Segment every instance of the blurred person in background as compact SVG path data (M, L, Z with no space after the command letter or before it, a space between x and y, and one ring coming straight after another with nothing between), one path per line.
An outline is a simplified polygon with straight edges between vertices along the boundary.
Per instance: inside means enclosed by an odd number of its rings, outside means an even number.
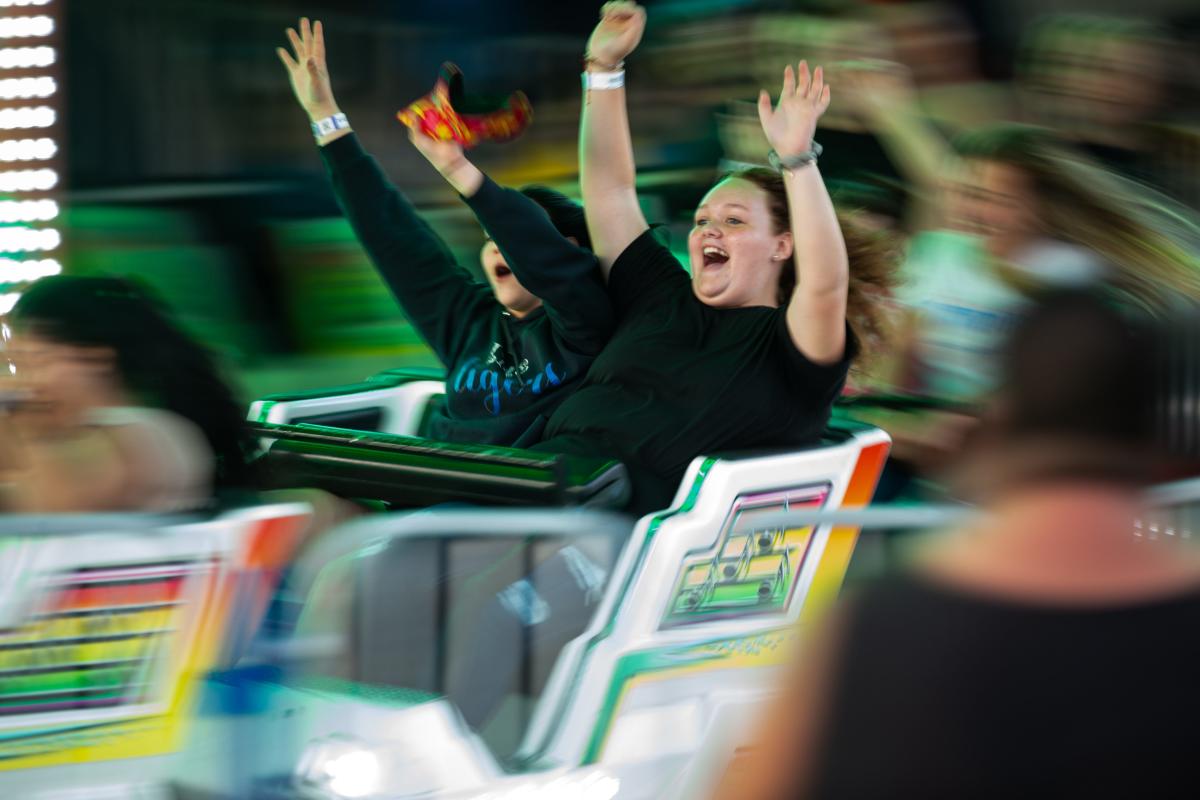
M1021 44L1016 70L1016 85L1021 111L1027 121L1051 127L1108 169L1171 193L1192 204L1200 200L1200 152L1193 143L1191 158L1181 158L1173 145L1179 132L1171 130L1175 123L1196 123L1195 110L1178 104L1197 77L1188 71L1186 57L1168 31L1145 19L1083 14L1056 14L1045 17L1030 27Z
M488 283L482 283L454 261L449 249L362 147L335 101L326 61L322 23L303 18L298 31L287 29L293 52L278 48L296 97L311 121L336 120L336 129L316 136L339 203L354 231L407 316L447 369L445 407L434 410L429 433L434 439L523 447L537 441L550 414L578 384L613 330L614 318L589 243L583 210L566 197L544 187L531 187L523 193L497 186L467 159L461 146L412 133L409 139L469 205L489 236L479 256Z
M1068 150L1047 130L1012 124L999 124L960 135L953 141L952 172L943 213L945 227L917 237L909 251L898 298L917 318L917 390L953 401L970 403L994 387L997 365L994 356L1008 329L1033 297L1048 289L1108 283L1152 307L1167 308L1174 294L1200 298L1200 258L1173 239L1160 225L1187 225L1189 215L1182 211L1173 220L1168 199L1154 196ZM1155 215L1153 205L1158 201L1163 213Z
M925 475L933 475L958 448L976 420L972 406L996 384L999 346L1039 292L1107 282L1155 309L1171 306L1174 296L1200 297L1200 256L1195 248L1199 228L1189 210L1090 161L1045 129L1005 122L965 133L949 144L922 116L912 84L900 65L874 62L843 66L836 77L861 117L876 131L908 177L916 203L918 233L911 239L898 290L897 347L882 382L945 404L949 410L897 415L875 421L893 433L896 458Z
M645 25L645 9L633 2L607 2L586 49L585 95L580 130L581 182L588 224L618 321L617 330L578 391L554 412L538 450L611 455L627 464L634 488L631 509L640 514L669 505L688 464L696 455L724 448L799 444L819 440L851 363L877 328L870 286L888 281L892 265L873 236L840 222L815 163L814 129L831 98L820 69L787 67L778 106L763 91L759 101L760 122L778 157L783 173L762 169L735 173L712 187L696 210L688 244L691 276L655 237L639 206L625 96L623 61L639 44Z
M30 512L97 511L176 511L200 509L212 502L215 490L249 488L252 442L243 424L243 410L219 375L207 352L178 329L157 305L131 283L117 278L57 276L35 282L17 303L7 320L12 329L8 349L12 401L0 421L0 508Z
M1152 325L1095 292L1077 290L1055 295L1029 313L1006 346L1003 383L961 468L961 481L988 513L958 535L936 541L912 568L861 588L805 646L787 678L784 697L773 703L753 745L731 763L714 797L750 800L807 797L1013 797L1034 794L1109 798L1193 796L1195 791L1190 730L1200 709L1200 693L1187 667L1200 657L1200 644L1190 632L1200 623L1200 562L1193 553L1134 535L1143 514L1142 493L1158 462L1156 413L1162 340Z

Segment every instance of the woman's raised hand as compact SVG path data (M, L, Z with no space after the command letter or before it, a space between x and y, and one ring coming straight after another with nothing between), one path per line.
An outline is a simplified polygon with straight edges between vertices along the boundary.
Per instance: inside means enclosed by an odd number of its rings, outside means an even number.
M763 131L771 147L782 158L798 155L810 150L818 120L830 104L830 87L824 83L823 69L819 66L810 73L807 61L800 61L797 72L789 65L785 68L781 93L778 103L773 108L767 90L760 91L758 110Z
M287 70L292 88L299 103L313 122L338 113L339 109L333 95L326 62L322 22L318 21L312 26L307 18L300 18L299 32L289 27L286 32L293 49L293 54L281 46L275 50Z
M590 37L587 46L585 57L588 62L602 68L614 68L636 49L644 32L646 21L646 10L637 3L629 0L614 0L605 4L601 9L601 18Z

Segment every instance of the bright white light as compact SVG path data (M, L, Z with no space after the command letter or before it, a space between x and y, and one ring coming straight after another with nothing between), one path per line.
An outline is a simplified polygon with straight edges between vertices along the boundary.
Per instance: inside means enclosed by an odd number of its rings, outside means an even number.
M11 311L21 296L21 293L12 293L0 295L0 315L5 314Z
M49 169L41 169L37 170L20 170L0 171L0 191L8 192L25 191L45 191L53 188L58 183L58 176L56 171Z
M0 0L0 7L12 7L35 6L43 6L49 4L50 0Z
M56 113L54 109L47 106L8 108L0 109L0 129L48 128L56 123Z
M0 228L0 252L8 252L52 250L58 247L61 243L61 235L56 229L38 229L26 227Z
M46 67L56 62L56 49L48 46L40 46L36 47L16 47L0 48L0 68L19 68Z
M25 139L0 141L0 162L48 160L52 158L57 154L58 147L53 139L43 137L38 139Z
M41 15L37 16L0 18L0 38L28 38L46 36L54 32L54 21L50 16Z
M0 99L13 99L44 98L54 95L57 89L57 85L53 77L46 76L38 77L12 78L0 80Z
M5 223L35 221L47 221L57 218L59 211L58 204L52 200L41 199L41 200L0 201L0 221Z
M382 772L378 757L374 753L364 750L356 750L341 754L325 763L323 767L324 771L329 778L328 787L339 796L347 798L364 798L379 790Z
M62 270L61 264L57 260L49 259L20 261L6 258L0 258L0 284L14 284L32 282L42 278L61 274Z

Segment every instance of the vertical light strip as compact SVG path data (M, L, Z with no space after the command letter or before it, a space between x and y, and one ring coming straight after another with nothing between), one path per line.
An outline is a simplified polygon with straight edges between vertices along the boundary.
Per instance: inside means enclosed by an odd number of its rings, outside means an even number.
M62 232L55 223L60 210L55 196L62 179L64 127L61 122L66 103L61 89L62 77L60 35L63 0L0 0L0 315L8 312L31 281L61 272Z

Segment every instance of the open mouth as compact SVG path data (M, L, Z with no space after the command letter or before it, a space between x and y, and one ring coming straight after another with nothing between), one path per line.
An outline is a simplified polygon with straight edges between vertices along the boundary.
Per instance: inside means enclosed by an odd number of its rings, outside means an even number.
M703 266L708 267L722 265L728 262L729 258L729 254L721 248L710 245L704 247L702 252L703 258Z
M499 265L494 269L494 276L497 280L511 276L513 272L507 266Z

